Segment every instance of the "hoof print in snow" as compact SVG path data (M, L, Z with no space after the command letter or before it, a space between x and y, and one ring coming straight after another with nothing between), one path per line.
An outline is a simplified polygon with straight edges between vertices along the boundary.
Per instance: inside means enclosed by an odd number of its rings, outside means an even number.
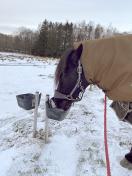
M14 123L13 126L13 130L14 132L22 134L24 136L26 136L32 132L32 127L31 120L29 119L27 120L24 119L20 120Z
M36 135L36 139L37 138L44 140L45 138L45 131L43 129L39 129L41 130L37 131ZM49 137L53 136L52 135L51 131L49 129L48 136Z

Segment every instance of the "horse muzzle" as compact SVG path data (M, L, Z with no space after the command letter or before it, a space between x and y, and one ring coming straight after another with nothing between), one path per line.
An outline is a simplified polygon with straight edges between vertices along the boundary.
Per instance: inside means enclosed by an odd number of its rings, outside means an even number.
M53 98L49 99L48 99L45 104L46 104L46 114L49 119L51 119L55 120L60 121L64 120L68 113L70 109L66 110L66 111L62 109L56 107L56 106L53 100L51 99Z

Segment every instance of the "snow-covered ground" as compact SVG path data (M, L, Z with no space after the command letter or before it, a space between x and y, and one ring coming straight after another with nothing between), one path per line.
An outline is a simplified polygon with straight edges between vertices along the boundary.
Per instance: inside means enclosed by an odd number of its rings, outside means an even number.
M106 176L106 170L103 133L103 102L104 94L98 88L94 87L92 91L86 90L83 100L81 102L74 104L69 114L65 120L61 122L50 120L50 141L47 145L44 142L45 106L44 108L45 96L47 93L53 96L54 84L54 72L58 61L54 60L36 58L17 54L5 53L0 53L0 130L0 176ZM120 161L129 150L132 145L132 126L123 122L119 122L113 111L109 107L110 102L108 99L108 138L111 169L112 176L132 176L132 171L125 169L120 166ZM18 107L16 99L16 95L24 93L34 93L35 91L39 91L43 93L39 109L38 126L38 131L37 138L32 138L33 120L33 110L29 111L26 111Z

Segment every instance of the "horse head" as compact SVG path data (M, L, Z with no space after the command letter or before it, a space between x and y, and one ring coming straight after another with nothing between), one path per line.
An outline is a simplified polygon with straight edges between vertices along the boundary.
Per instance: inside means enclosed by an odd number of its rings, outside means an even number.
M83 96L84 91L88 85L88 83L86 79L85 78L82 66L80 60L83 49L83 45L81 43L77 49L70 49L67 51L66 52L59 62L59 63L56 70L55 77L56 88L54 96L52 99L54 102L56 107L65 111L68 110L75 101L78 101L82 99L82 94Z

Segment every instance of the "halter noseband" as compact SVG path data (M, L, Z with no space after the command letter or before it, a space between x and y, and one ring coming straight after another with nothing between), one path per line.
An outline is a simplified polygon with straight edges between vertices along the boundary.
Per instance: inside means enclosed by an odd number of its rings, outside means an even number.
M61 99L69 100L70 101L75 101L73 102L78 101L80 101L82 98L85 90L82 85L81 74L82 76L82 66L80 61L79 60L77 69L78 77L77 81L74 87L69 95L64 94L56 90L55 91L54 98ZM78 89L76 88L80 88L81 92L79 94L77 98L73 98L73 96L74 92Z

